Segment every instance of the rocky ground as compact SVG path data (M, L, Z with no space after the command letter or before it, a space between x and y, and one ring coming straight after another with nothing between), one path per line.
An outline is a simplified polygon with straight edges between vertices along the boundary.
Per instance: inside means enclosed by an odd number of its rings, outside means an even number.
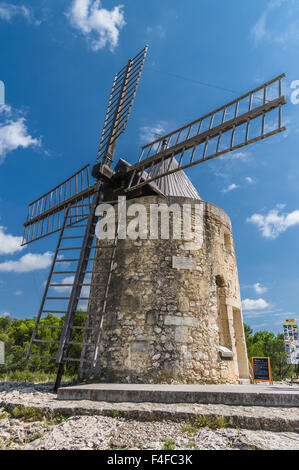
M143 404L114 404L86 402L59 402L51 391L52 385L46 384L37 385L22 383L0 383L0 449L45 450L88 450L119 449L170 450L174 449L223 450L278 450L299 450L299 434L296 427L299 419L299 409L251 407L233 407L222 405L167 405Z

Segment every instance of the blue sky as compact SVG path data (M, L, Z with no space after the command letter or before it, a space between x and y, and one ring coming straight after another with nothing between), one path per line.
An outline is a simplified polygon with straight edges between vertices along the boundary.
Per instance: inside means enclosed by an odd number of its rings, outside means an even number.
M5 84L5 106L0 107L0 313L15 317L28 317L37 314L52 254L57 240L55 235L20 250L19 243L28 203L85 165L95 161L108 98L114 74L147 43L149 51L126 134L119 139L116 155L134 163L145 137L157 130L166 133L220 106L279 74L285 72L284 91L289 100L283 114L287 132L246 148L240 152L198 166L187 173L203 198L217 204L230 215L233 226L245 319L254 329L268 329L278 333L285 318L299 318L298 290L299 286L299 252L298 247L299 225L299 165L298 156L299 130L299 106L291 103L291 83L299 78L298 52L299 48L299 6L296 0L251 1L191 0L136 1L54 0L48 2L41 0L4 2L0 1L0 41L1 59L0 78Z

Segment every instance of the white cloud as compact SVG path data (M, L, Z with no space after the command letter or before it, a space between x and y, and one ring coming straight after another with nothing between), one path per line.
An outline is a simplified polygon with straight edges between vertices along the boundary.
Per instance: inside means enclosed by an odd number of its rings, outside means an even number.
M251 36L256 46L262 43L275 43L283 45L298 42L299 38L299 33L298 29L299 25L298 19L298 2L291 0L274 0L269 2L264 10L251 30ZM275 30L271 30L268 25L271 23L275 25L275 21L271 21L274 10L278 9L284 4L284 9L280 11L279 25L285 24L287 28L283 31L281 27Z
M260 284L261 283L255 283L253 286L253 287L257 294L262 294L268 291L268 289Z
M225 155L220 156L219 159L224 160L233 160L237 159L239 160L243 160L247 159L250 154L248 153L250 152L235 151L233 152L231 152Z
M239 188L239 186L235 184L232 184L226 188L221 191L224 193L226 193L238 188Z
M24 292L21 290L19 290L15 292L15 295L18 296L23 295Z
M1 2L0 5L0 18L7 21L11 21L14 16L20 15L24 17L29 20L31 17L31 13L29 9L26 6L22 5L17 5L9 4L5 2Z
M232 152L230 156L230 158L235 159L243 159L248 157L248 153L244 152Z
M67 15L73 27L79 30L88 40L91 46L92 50L97 51L109 45L110 50L114 50L118 43L120 30L124 27L125 23L124 19L123 6L119 5L110 10L101 7L101 0L73 0L71 7Z
M246 181L251 184L255 183L254 182L254 179L253 178L248 176L249 177L245 177L245 181Z
M267 215L258 214L254 214L250 217L246 219L246 221L255 225L256 225L261 232L263 237L272 239L276 239L280 234L284 232L289 228L293 226L299 225L299 210L296 210L290 213L280 213L279 210L281 209L274 209L269 211Z
M158 38L162 39L166 37L166 33L162 25L159 24L155 26L149 26L146 28L146 32L152 36L156 37L154 38L160 37Z
M251 33L254 39L255 44L257 44L263 40L267 34L266 29L266 27L267 11L264 11L256 23L251 29Z
M273 320L273 316L276 312L277 314L277 309L271 309L269 306L269 308L262 310L251 310L243 311L245 322L247 322L249 320L258 319L265 320L265 317L271 318L271 325L275 324L274 323Z
M63 280L59 281L54 281L58 284L73 284L75 276L67 276L69 277L65 277ZM52 288L58 292L62 292L69 293L71 290L71 286L69 286L65 285L67 286L60 286L58 287L56 286Z
M61 285L63 286L56 286L52 288L58 292L70 293L71 292L72 286L64 285L66 286ZM73 284L75 276L68 276L61 280L62 281L57 281L57 283L62 284ZM90 286L83 286L81 290L81 292L80 296L83 297L89 297L90 290ZM88 284L89 283L90 283L91 276L87 275L84 280L84 283Z
M32 146L36 147L41 145L40 139L33 138L28 132L26 121L25 117L21 116L19 111L13 112L11 107L7 105L0 105L0 164L3 162L8 152L10 152L18 148L26 148Z
M9 22L11 22L15 17L19 16L25 18L29 23L37 25L39 25L43 22L41 20L37 20L34 16L32 9L22 4L23 5L17 5L5 2L0 2L0 19Z
M21 247L22 237L15 236L5 233L6 231L6 227L0 226L0 255L3 254L12 254L16 252L20 251L25 247Z
M265 301L265 300L261 298L256 300L248 299L243 300L242 303L243 310L247 311L258 310L264 310L266 309L271 305Z
M162 136L166 133L165 128L165 123L159 121L156 125L152 126L147 126L141 127L139 136L141 141L145 143L148 143L157 139L161 136Z
M0 317L10 317L11 316L10 313L6 312L2 312L4 313L0 313Z
M23 273L48 268L52 262L53 254L52 252L46 252L43 254L35 254L29 253L23 256L17 261L8 261L0 263L0 272L8 272Z

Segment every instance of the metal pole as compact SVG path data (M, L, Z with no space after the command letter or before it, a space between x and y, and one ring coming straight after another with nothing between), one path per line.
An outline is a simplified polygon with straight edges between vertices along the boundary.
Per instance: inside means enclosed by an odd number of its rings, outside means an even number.
M57 393L58 389L60 386L64 370L64 363L60 363L59 366L55 383L54 388L54 392Z

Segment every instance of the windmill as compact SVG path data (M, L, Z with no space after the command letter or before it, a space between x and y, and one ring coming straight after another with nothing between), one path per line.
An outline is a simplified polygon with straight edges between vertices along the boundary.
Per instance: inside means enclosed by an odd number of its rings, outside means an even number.
M163 194L163 184L159 187L155 182L162 181L166 184L171 174L175 185L181 185L183 170L267 138L285 130L282 124L282 106L287 102L282 93L283 74L196 120L164 136L157 136L154 141L143 146L137 162L132 165L121 159L113 170L112 166L117 139L125 130L132 107L147 51L147 45L115 75L110 95L96 163L91 171L95 183L90 182L89 164L30 204L24 231L23 246L54 233L59 232L58 242L26 357L50 358L41 354L44 343L54 343L55 351L51 357L59 365L55 389L60 385L65 363L70 362L81 363L85 360L83 356L75 357L70 352L73 346L81 348L94 347L92 363L96 361L102 327L113 270L113 263L118 240L117 230L113 242L104 245L96 241L95 230L98 220L95 211L98 204L103 201L115 202L120 194L132 198L150 194ZM98 320L97 345L88 344L88 329L94 328L89 321L96 313L90 310L90 288L96 284L92 277L96 273L94 265L97 250L106 250L105 272L100 270L102 280L105 275L105 281L98 286L101 297L101 307ZM65 321L62 326L45 324L41 318L49 313L62 314ZM60 333L57 340L40 339L39 332L44 328L56 328ZM88 302L88 306L82 313L86 319L85 325L78 325L75 318L82 302ZM79 330L85 333L82 342L74 342L72 334ZM50 302L65 302L65 307L47 307ZM41 347L41 352L36 354L37 345ZM78 253L70 258L67 253ZM66 293L54 295L50 292ZM66 276L61 282L61 276Z

